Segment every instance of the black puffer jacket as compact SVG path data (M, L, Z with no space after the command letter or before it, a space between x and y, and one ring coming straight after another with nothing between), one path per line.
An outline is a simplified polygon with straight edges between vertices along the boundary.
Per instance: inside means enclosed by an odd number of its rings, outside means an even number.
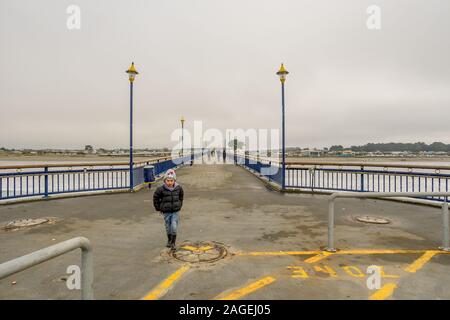
M164 185L157 188L154 193L153 197L153 201L155 209L164 213L173 212L177 212L182 208L184 193L183 189L180 185L176 185L174 189L171 191Z

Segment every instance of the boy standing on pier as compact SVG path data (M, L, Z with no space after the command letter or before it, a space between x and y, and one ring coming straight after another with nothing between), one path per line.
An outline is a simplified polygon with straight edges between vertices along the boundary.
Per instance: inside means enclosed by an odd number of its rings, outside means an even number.
M171 250L175 250L176 235L179 222L179 212L181 209L183 204L184 192L181 186L176 181L176 172L172 169L168 169L164 176L164 184L156 189L153 196L153 201L155 209L163 214L168 240L166 247L171 248Z

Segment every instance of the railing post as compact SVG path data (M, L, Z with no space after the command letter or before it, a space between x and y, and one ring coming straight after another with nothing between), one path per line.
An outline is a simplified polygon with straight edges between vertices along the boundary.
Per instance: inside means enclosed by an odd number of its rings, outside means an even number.
M315 177L315 168L311 168L308 170L310 174L310 181L311 185L310 185L312 193L313 191L314 193Z
M272 161L269 161L270 174L271 173L272 173ZM267 175L269 181L272 181L272 174L271 175Z
M333 195L329 198L328 207L328 246L325 251L331 252L335 252L336 250L334 247L334 199Z
M442 247L440 247L440 249L446 251L450 251L449 227L449 208L447 200L447 197L445 197L445 201L442 205L442 212L443 232L443 240Z
M44 174L45 172L44 181L44 197L47 198L48 196L48 167L46 167L48 166L44 167Z
M82 254L81 283L82 281L81 288L82 289L81 296L82 300L94 300L93 289L93 258L92 249L87 250L86 248L82 248Z
M360 167L361 171L360 184L361 184L360 189L361 192L365 191L364 190L364 175L363 170L364 172L364 167L362 166Z

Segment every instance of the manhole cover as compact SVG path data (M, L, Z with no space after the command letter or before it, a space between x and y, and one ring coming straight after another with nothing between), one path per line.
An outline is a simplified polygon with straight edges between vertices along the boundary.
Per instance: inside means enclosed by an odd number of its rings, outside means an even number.
M30 227L42 224L49 222L49 219L45 218L39 218L31 219L33 218L28 218L26 219L20 219L11 221L7 223L4 227L6 230L22 228Z
M214 262L223 258L227 255L227 250L225 246L219 243L203 241L197 242L185 242L180 245L176 250L171 253L174 258L181 261L191 263Z
M374 224L389 224L390 222L390 220L386 219L387 218L368 216L358 216L354 219L360 222Z

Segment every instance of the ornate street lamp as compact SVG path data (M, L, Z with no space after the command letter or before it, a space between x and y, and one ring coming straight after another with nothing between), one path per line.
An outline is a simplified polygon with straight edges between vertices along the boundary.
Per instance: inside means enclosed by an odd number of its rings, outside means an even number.
M282 167L281 186L282 190L285 190L285 170L286 164L285 166L286 161L285 156L285 106L285 95L284 84L286 80L286 76L290 73L284 68L283 62L278 72L276 74L279 76L281 84L282 96Z
M134 186L133 167L133 85L135 78L135 77L138 73L134 66L134 62L133 61L130 67L126 72L129 76L130 88L130 159L129 164L130 186L130 190L133 190Z

